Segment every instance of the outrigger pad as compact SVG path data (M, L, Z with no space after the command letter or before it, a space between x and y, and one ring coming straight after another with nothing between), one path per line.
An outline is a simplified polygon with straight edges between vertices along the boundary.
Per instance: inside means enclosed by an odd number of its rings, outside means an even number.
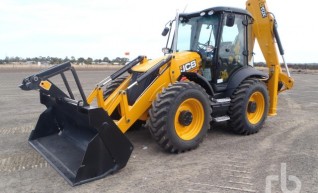
M108 115L102 108L92 107L89 106L85 107L78 106L76 102L72 101L53 99L45 94L41 94L41 102L46 104L47 108L40 116L36 126L29 138L29 142L56 170L73 186L102 178L119 170L126 165L133 149L133 145L131 143Z

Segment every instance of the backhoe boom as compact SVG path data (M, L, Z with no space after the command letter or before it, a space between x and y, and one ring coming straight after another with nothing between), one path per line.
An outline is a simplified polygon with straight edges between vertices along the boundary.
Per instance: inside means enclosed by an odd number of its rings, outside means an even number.
M278 43L282 56L283 54L283 50L280 41L275 23L275 19L271 13L270 13L265 0L248 0L246 3L246 7L248 11L252 14L254 21L252 27L252 33L249 42L252 49L256 38L258 42L266 62L268 68L269 78L267 85L269 93L270 100L269 109L269 115L271 116L276 115L278 98L278 93L285 90L292 89L294 80L287 74L283 72L280 66L279 57L276 46L276 42ZM285 87L282 89L280 88L282 83ZM286 69L288 73L288 68L286 64Z

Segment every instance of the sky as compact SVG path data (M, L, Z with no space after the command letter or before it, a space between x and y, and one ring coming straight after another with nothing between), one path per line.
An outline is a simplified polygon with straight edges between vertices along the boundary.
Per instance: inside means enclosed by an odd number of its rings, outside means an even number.
M48 56L64 58L73 56L77 58L82 57L90 57L97 59L107 57L111 59L118 57L124 57L124 52L130 52L131 59L139 55L146 55L149 59L163 56L161 49L166 45L166 38L160 35L166 23L175 17L176 12L192 12L216 6L231 6L245 9L245 0L137 0L54 0L0 0L0 59L17 56L25 58L30 57ZM318 63L318 25L314 0L293 1L289 0L266 0L270 12L274 13L278 22L278 29L285 52L285 59L291 63ZM256 49L255 61L264 61L260 50Z

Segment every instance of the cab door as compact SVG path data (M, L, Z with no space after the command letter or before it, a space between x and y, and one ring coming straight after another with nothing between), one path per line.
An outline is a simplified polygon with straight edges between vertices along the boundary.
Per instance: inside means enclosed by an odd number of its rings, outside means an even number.
M217 91L221 91L226 89L227 83L229 79L234 72L247 64L247 31L246 19L247 19L245 15L234 14L230 13L225 13L223 16L218 45L219 44L217 53L218 54L214 61L217 65L214 74L213 78L214 87Z

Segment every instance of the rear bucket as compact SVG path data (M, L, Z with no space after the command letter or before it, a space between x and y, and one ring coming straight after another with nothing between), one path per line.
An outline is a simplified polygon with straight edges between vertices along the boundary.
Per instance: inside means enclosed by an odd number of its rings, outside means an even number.
M50 100L49 96L41 95L41 102L45 101L47 108L40 116L36 126L29 138L29 142L56 170L73 186L102 178L117 171L126 165L133 149L133 145L129 141L103 109L89 106L85 107L80 107L74 102L62 100Z

